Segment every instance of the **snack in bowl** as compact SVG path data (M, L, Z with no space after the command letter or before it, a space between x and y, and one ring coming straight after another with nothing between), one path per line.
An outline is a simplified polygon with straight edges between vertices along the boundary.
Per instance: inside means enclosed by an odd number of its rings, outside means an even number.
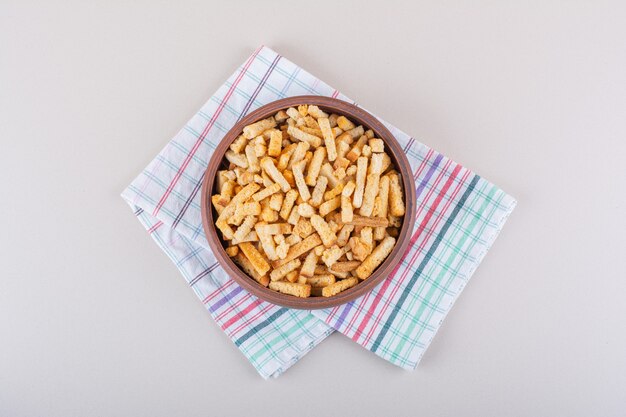
M297 297L332 297L366 280L384 261L394 249L406 210L401 177L386 150L384 141L343 115L325 112L315 105L303 104L278 111L273 115L245 126L224 155L228 168L217 172L214 191L211 202L218 216L215 223L226 246L226 253L252 279L272 290Z

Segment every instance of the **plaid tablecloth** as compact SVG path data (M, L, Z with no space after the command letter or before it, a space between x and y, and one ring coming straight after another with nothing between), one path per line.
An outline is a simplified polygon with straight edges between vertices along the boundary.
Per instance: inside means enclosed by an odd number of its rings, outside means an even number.
M335 308L310 312L279 307L256 298L237 285L218 264L209 247L202 229L199 191L206 166L218 142L241 117L260 106L284 97L307 94L330 96L352 101L340 93L267 47L261 46L247 59L126 189L122 195L153 239L177 266L189 285L219 325L264 378L278 376L335 330L340 332L390 362L407 369L415 368L446 315L493 242L516 203L513 198L489 182L383 121L404 148L412 167L417 187L417 217L410 245L403 258L386 280L371 292L348 304Z

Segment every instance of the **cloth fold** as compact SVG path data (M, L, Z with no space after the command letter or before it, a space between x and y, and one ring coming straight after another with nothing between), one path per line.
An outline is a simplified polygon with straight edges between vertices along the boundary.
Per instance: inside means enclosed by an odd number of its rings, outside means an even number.
M371 292L346 305L313 312L283 308L258 299L238 286L218 264L209 247L202 229L199 193L207 164L217 144L238 120L254 109L281 98L307 94L330 96L353 102L340 93L267 47L261 46L230 77L126 189L122 195L159 247L170 257L214 319L264 379L278 376L336 329L390 362L407 369L415 368L447 313L498 234L516 203L514 199L492 184L381 120L388 127L404 148L412 167L417 187L417 217L410 244L403 258L387 279Z

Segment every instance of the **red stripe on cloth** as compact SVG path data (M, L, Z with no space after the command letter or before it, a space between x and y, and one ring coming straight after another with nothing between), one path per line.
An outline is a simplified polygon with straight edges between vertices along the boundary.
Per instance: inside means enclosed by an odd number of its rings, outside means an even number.
M234 284L234 280L229 280L225 284L221 286L216 290L208 295L205 299L202 300L203 304L206 304L213 299L224 292L227 288L233 284Z
M224 331L225 331L232 325L238 321L243 317L244 317L251 311L261 303L261 299L256 299L244 309L240 311L235 315L229 319L221 326Z
M237 333L246 328L250 326L249 325L260 317L266 315L267 312L276 306L266 302L265 308L264 306L259 312L253 316L248 318L244 318L243 322L228 335L234 337Z
M422 233L432 216L442 200L461 167L457 165L440 191L434 201L428 209L424 218L413 235L408 246L403 255L402 260L406 257L418 238ZM356 332L352 337L353 341L358 341L386 292L391 285L392 279L398 272L403 262L399 262L376 295L365 316L359 325ZM437 184L441 181L452 161L448 161L440 173L424 200L426 202L432 196ZM398 291L399 285L395 285L392 289L387 301L383 306L382 311L378 313L378 316L382 316L393 298ZM400 282L406 276L406 272L414 262L417 256L421 251L421 246L414 253L400 279ZM368 334L370 336L375 327L374 325ZM424 238L424 243L428 240Z
M330 96L333 98L337 98L338 94L339 96L339 92L338 90L334 90L333 94Z
M148 233L151 234L159 228L163 223L162 221L158 221L157 223L153 225L149 230L148 228Z
M448 209L465 184L470 172L466 171L461 180L446 203L438 216L436 217L432 227L426 234L422 242L415 252L407 267L403 272L399 280L401 282L405 280L409 272L411 267L416 261L418 256L425 248L426 244L434 233L442 219L443 220ZM396 285L387 301L383 305L381 311L375 318L372 326L368 332L363 342L365 346L369 343L380 323L385 313L390 306L397 292L401 286ZM455 178L463 167L457 164L451 176L446 183L446 192L451 186ZM433 211L429 211L429 217L432 217ZM418 239L412 240L411 245ZM438 198L440 203L442 194Z
M373 291L369 291L363 298L359 304L356 309L356 313L353 314L346 328L349 329L353 327L355 323L359 316L358 312L362 311L367 304L371 295L373 294ZM414 174L414 178L417 178L427 167L430 160L434 153L433 149L429 149L429 150ZM418 209L416 215L416 219L420 215L422 210ZM434 184L436 185L441 177L441 173ZM404 257L410 248L411 246L409 245L403 256ZM327 320L327 324L331 324L330 315ZM395 269L392 272L393 275L395 273ZM428 192L427 197L431 194ZM435 188L436 187L432 187L431 190ZM389 280L385 280L386 283ZM391 274L388 278L392 276ZM427 201L427 198L424 200Z
M159 201L152 214L157 215L185 170L197 150L200 146L220 115L230 97L231 97L237 86L260 51L264 47L260 46L248 60L220 103L217 109L209 121L207 125L185 158L185 159L163 195Z
M422 173L426 168L428 166L428 162L432 156L434 152L432 149L429 149L424 159L418 168L414 175L414 179L417 179Z
M215 320L219 322L225 318L226 317L228 317L231 312L236 309L243 304L248 300L251 298L251 294L247 293L235 303L234 304L230 304L229 307L217 316L216 315Z

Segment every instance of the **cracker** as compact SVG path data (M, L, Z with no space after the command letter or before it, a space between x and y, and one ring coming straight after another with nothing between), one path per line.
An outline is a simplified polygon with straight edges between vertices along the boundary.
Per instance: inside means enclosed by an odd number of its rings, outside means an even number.
M342 247L346 245L348 243L350 235L356 226L349 224L344 224L341 228L337 236L338 236L337 240L337 244Z
M268 233L267 229L264 228L264 226L270 226L268 225L262 225L256 227L257 234L262 248L269 260L276 260L279 258L276 250L276 246L271 234Z
M315 213L315 209L310 205L307 203L303 203L299 204L297 209L300 216L305 218L309 218ZM299 223L302 219L301 219L297 222Z
M299 113L297 109L293 107L291 107L286 110L286 113L292 120L296 121L303 118L303 116Z
M353 209L352 202L350 198L343 195L340 197L341 201L341 221L344 223L349 223L353 218L354 212L353 214Z
M348 119L344 116L341 116L337 117L337 124L341 129L345 131L348 130L355 128L355 125Z
M335 187L324 194L324 200L328 201L329 200L333 199L337 196L341 195L342 192L345 186L343 183L339 183Z
M229 257L234 257L239 253L239 249L238 246L230 246L226 248L225 251Z
M291 187L285 178L282 174L276 167L273 160L268 157L266 157L261 160L261 166L265 171L274 181L280 185L281 189L285 192L290 191Z
M337 153L334 134L332 131L328 118L319 118L318 121L321 132L322 133L328 156L328 160L332 162L336 159Z
M241 153L244 149L247 143L247 138L243 135L239 135L233 142L229 147L231 151L237 154Z
M324 274L322 275L315 275L311 277L308 277L306 283L313 288L322 288L332 284L336 282L335 276L331 274Z
M317 234L311 236L318 236L327 248L335 244L337 240L337 236L335 234L330 228L327 222L323 218L318 215L313 215L310 220L313 227L317 232Z
M354 193L353 200L353 208L360 208L362 204L365 184L368 160L364 157L359 157L357 161L356 186Z
M335 283L325 287L322 290L322 297L329 297L333 296L354 286L359 282L357 278L352 277L346 279L335 282Z
M300 218L301 217L299 213L298 212L298 206L294 206L287 220L288 223L294 226L296 225Z
M366 217L358 215L354 215L352 221L347 224L350 224L356 226L382 227L386 227L390 224L387 218L377 217Z
M259 202L254 201L254 202L245 203L241 204L236 207L235 216L244 216L253 215L257 216L261 214L261 206Z
M343 262L337 262L333 264L330 268L331 271L336 272L349 272L355 270L362 263L359 261L347 261Z
M296 185L296 186L303 201L308 201L311 197L310 192L305 182L303 171L306 163L307 162L303 161L298 163L293 166L293 173Z
M259 191L252 196L252 199L257 202L262 200L278 192L281 188L280 184L276 183L274 183L274 184Z
M299 142L296 146L296 148L290 159L288 164L288 168L292 169L293 165L303 160L310 146L307 142Z
M286 258L278 261L272 262L272 266L275 268L279 267L294 259L299 257L322 243L320 236L316 232L300 242L295 244L290 247Z
M367 137L368 136L364 135L364 130L363 126L358 126L354 128L347 131L346 133L347 133L354 139L359 138L363 136Z
M284 110L280 110L274 115L274 119L279 123L284 122L285 120L289 118L289 117L285 111Z
M380 243L372 252L355 271L358 278L365 279L369 277L373 272L387 257L391 252L396 243L396 239L392 237L387 237L380 242Z
M313 249L307 255L303 263L300 271L300 275L307 277L312 277L314 274L316 265L318 261L319 257Z
M280 211L283 202L284 196L284 195L280 193L277 193L272 195L270 199L269 206L272 209L276 211Z
M376 198L380 200L379 206L379 210L372 213L376 217L386 218L388 209L388 202L389 186L390 182L388 176L385 176L380 179L379 184L379 192ZM385 227L376 227L374 231L374 239L378 241L382 240L385 235Z
M246 256L239 250L239 253L233 257L233 261L242 268L244 272L245 272L262 285L267 287L270 281L269 277L266 275L260 275Z
M316 149L310 162L305 180L306 184L310 186L315 186L317 181L318 176L324 160L326 156L326 148L320 147Z
M330 268L343 254L343 251L335 244L324 251L321 257L322 261L326 264L326 266Z
M267 154L270 156L276 157L281 154L282 142L282 132L279 130L272 130L271 132L269 145L267 148Z
M346 158L352 162L355 162L360 155L361 155L362 149L365 144L367 141L367 137L363 135L359 139L353 146L350 150L346 155Z
M330 163L326 162L322 166L320 170L320 175L326 177L328 180L328 184L333 188L340 184L340 181L334 176L333 171L334 171Z
M369 139L368 143L371 148L372 152L377 153L382 153L385 151L384 147L384 143L382 139L374 138L370 139Z
M274 281L269 283L269 288L282 293L291 295L302 298L308 298L311 294L311 286L306 284L302 284L298 282L291 283L291 282L278 281Z
M405 215L405 207L403 199L402 191L400 183L399 175L395 174L390 177L389 200L389 214L396 217Z
M255 226L255 230L259 231L260 229L262 233L269 235L289 234L292 233L292 226L287 223L274 223L270 224L258 222Z
M296 282L298 279L298 275L299 277L298 271L293 270L284 277L284 280L289 282L292 283Z
M270 117L271 118L264 119L250 125L243 127L243 135L248 139L252 139L261 134L265 131L276 126L276 122L274 118Z
M225 154L225 157L228 161L236 166L243 168L248 168L248 161L245 155L240 153L236 153L231 150L227 150Z
M363 201L359 211L360 215L368 217L372 215L373 210L374 206L374 201L379 191L379 183L380 175L377 173L372 173L367 175L366 184L363 197Z
M319 206L319 215L323 217L335 210L339 208L341 205L341 197L336 197L332 199L325 202Z
M287 142L288 144L285 146L279 157L277 165L277 170L281 171L285 170L288 166L289 161L291 157L296 150L297 144L293 143L289 144L288 140Z
M285 241L288 245L293 246L298 243L302 241L302 239L299 235L295 234L290 234L285 240Z
M245 149L245 153L248 163L248 168L251 172L255 173L260 171L260 167L257 155L255 148L253 144L248 144Z
M292 259L279 267L272 270L270 274L270 279L273 281L277 281L281 279L290 272L295 270L301 265L301 261L298 259Z
M309 105L308 108L308 114L318 119L321 118L329 118L328 114L321 110L318 106L314 105Z
M226 206L222 205L219 201L220 199L220 195L218 194L211 196L211 201L218 215L219 216L225 207Z
M242 252L249 261L258 274L262 276L266 274L269 270L270 266L263 256L251 243L247 242L239 243L239 247Z
M321 145L321 139L318 137L305 132L298 128L290 125L287 131L290 136L300 141L306 142L310 145L316 148Z
M322 202L326 187L328 183L328 179L323 176L318 177L318 178L310 200L309 203L314 207L318 207Z

